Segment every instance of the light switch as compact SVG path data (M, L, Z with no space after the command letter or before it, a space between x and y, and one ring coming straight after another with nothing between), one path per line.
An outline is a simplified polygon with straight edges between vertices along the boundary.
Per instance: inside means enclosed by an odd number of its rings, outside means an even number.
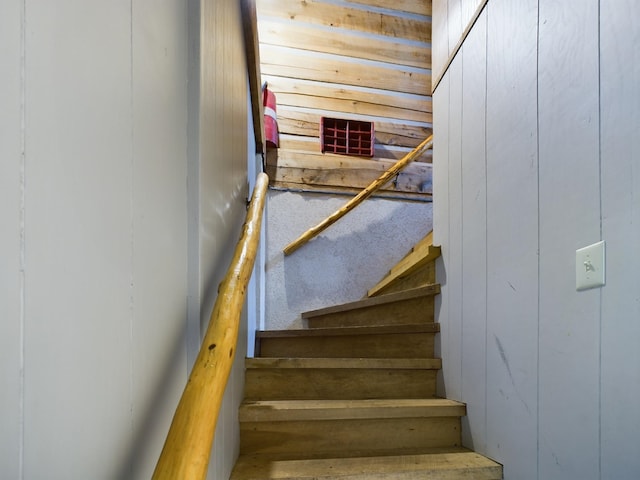
M576 289L580 291L605 285L605 242L601 241L592 245L576 250Z

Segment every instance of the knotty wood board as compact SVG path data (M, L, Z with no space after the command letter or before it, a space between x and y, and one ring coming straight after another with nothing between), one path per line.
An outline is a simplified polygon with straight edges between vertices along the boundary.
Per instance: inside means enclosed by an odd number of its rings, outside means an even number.
M385 90L364 89L359 87L339 85L340 86L318 82L268 75L263 75L263 79L268 82L269 88L278 94L282 93L295 94L303 96L320 97L326 100L333 99L354 102L357 108L365 108L360 105L371 105L366 108L386 107L403 111L411 115L428 113L432 113L432 103L431 98L426 92L411 95ZM412 117L400 117L404 120L412 120ZM381 114L377 116L388 116L393 118L393 115ZM423 118L418 118L417 121L428 121ZM354 109L351 113L360 113ZM278 95L278 103L281 103ZM302 104L296 106L308 106Z
M358 188L365 188L391 166L394 162L386 160L375 161L337 155L308 154L302 155L298 153L280 149L277 153L277 160L275 164L269 155L267 164L272 182L298 182L310 185L340 186L346 184ZM431 164L425 163L412 163L393 180L383 187L384 190L418 193L431 193Z
M356 3L405 12L426 16L431 16L432 12L432 0L350 0L351 2Z
M303 51L283 47L261 44L261 71L265 74L292 78L359 86L423 95L428 94L431 83L431 75L430 70L420 70L386 67L381 64L364 64L355 60L351 60L347 57L318 55Z
M327 53L350 57L427 69L431 69L431 48L427 43L421 47L414 44L403 43L401 39L393 37L382 38L358 35L342 29L328 29L305 24L274 20L264 18L259 25L260 40L262 44L287 47L323 53Z
M258 0L258 16L265 17L283 18L293 21L326 26L342 28L397 38L402 38L427 43L431 43L431 34L430 21L385 14L313 0Z
M637 133L640 122L640 91L637 86L640 75L640 51L637 47L638 35L637 20L640 16L640 3L634 0L602 0L600 10L600 34L601 118L602 238L606 240L606 286L601 291L602 326L600 371L601 375L601 466L602 478L634 478L640 470L640 457L637 453L640 442L640 411L637 407L640 390L640 303L637 299L637 278L638 270L637 253L633 253L636 261L629 261L629 253L636 252L640 242L640 207L637 199L640 194L640 177L638 153L640 149L640 138Z

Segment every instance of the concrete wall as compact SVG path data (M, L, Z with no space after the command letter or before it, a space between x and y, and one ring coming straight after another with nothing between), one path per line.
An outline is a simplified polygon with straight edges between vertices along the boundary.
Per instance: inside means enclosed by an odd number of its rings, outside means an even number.
M247 159L246 79L237 1L182 2L175 0L148 1L8 0L0 3L0 159L0 259L0 477L10 479L76 479L149 478L195 354L194 341L211 306L217 283L224 273L244 215ZM227 478L236 448L235 408L242 384L242 368L235 372L224 407L211 478Z
M444 288L437 304L443 365L442 394L468 402L468 417L464 425L464 443L505 464L505 479L636 479L640 474L637 398L640 394L640 291L636 277L640 262L636 251L640 241L640 142L636 133L640 120L640 75L639 32L633 21L640 13L639 4L631 1L491 0L434 95L434 222L435 242L442 245L443 255L438 274ZM606 287L579 292L575 288L575 250L603 239L607 244ZM444 16L434 23L434 45L451 44L449 32L458 28L457 12L464 0L434 1L434 12Z
M320 222L344 205L352 197L317 194L271 191L268 197L267 220L267 256L266 329L301 328L300 314L306 311L361 299L412 247L432 229L432 203L426 203L370 198L307 244L286 258L281 250L304 232Z

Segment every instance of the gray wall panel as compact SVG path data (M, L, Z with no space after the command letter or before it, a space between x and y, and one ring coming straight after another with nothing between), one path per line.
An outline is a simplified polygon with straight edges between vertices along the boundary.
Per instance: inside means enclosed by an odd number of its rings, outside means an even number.
M598 66L597 30L598 26L598 2L579 0L559 2L549 0L540 0L539 61L538 65L539 117L540 252L539 279L540 326L539 415L539 474L541 478L598 478L599 464L599 423L598 414L600 317L598 289L580 292L575 290L575 249L600 241L599 157Z
M602 289L601 400L601 478L636 479L640 473L640 411L637 407L640 390L640 285L636 274L640 268L640 257L637 252L640 241L640 140L638 136L640 121L640 48L640 31L637 26L637 19L640 15L640 4L633 0L607 0L601 2L600 45L601 87L601 119L602 235L607 243L606 287Z
M483 14L464 45L462 53L464 66L463 79L462 144L462 224L464 229L462 239L462 340L461 360L462 364L462 399L468 402L468 415L463 420L463 440L466 445L485 450L486 442L486 344L486 313L487 305L486 264L487 260L486 229L486 158L485 145L486 79L487 15Z
M536 462L537 440L535 436L537 417L537 373L538 355L536 338L538 329L537 274L538 224L536 82L537 5L534 0L518 2L492 0L488 10L487 133L487 401L487 450L492 457L505 462L505 478L536 479Z

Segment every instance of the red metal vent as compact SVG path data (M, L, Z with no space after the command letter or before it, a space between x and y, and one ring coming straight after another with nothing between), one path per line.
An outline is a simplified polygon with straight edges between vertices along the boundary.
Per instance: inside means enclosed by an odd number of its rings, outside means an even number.
M320 131L321 151L324 153L333 153L337 154L372 157L374 154L374 124L371 122L338 119L326 117L321 117Z

